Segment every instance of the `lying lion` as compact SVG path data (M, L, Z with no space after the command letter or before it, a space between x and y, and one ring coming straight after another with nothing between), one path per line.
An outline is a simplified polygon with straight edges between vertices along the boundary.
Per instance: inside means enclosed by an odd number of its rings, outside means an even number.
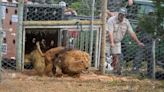
M62 53L59 53L59 54L54 62L55 62L54 65L55 68L56 66L56 76L60 76L63 74L61 73L67 74L71 76L78 77L80 77L80 73L83 71L87 70L89 68L90 60L91 59L88 53L83 51L77 50L69 50Z
M37 48L38 48L40 53L42 54L41 55L45 57L45 65L46 63L45 71L48 76L52 76L53 74L53 73L58 76L58 75L62 75L62 73L64 73L70 75L80 76L80 74L83 70L87 70L89 66L90 61L90 57L89 54L83 51L77 50L68 49L63 47L59 47L53 48L49 50L44 53L42 53L42 51L41 51L39 43L37 43Z

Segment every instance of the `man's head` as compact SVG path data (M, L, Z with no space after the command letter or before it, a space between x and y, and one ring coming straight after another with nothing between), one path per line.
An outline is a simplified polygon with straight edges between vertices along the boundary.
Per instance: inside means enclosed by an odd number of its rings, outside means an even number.
M125 8L120 8L118 15L118 18L119 22L122 22L127 13L127 9Z

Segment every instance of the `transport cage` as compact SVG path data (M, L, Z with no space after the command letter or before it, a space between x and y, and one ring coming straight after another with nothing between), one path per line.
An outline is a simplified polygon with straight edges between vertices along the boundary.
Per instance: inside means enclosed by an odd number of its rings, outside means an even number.
M63 7L58 5L58 4L45 5L44 3L44 5L40 4L25 4L24 9L24 21L37 21L42 20L40 21L47 20L61 20L63 19L64 9Z

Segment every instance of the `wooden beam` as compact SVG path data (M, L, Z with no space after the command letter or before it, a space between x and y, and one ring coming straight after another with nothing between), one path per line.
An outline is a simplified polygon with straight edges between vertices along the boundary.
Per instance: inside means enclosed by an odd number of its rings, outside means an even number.
M61 25L59 26L64 25L76 25L78 23L84 25L90 25L91 23L91 21L89 20L60 20L56 21L25 21L23 22L24 26L45 26L54 25L52 26L57 25ZM95 25L101 25L102 24L101 20L94 20L93 23Z

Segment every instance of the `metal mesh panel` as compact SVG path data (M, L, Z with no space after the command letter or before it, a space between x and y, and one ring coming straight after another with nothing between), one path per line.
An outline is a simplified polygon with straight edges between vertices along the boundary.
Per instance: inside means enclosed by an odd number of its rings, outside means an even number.
M48 4L50 5L46 4L38 3L33 2L25 4L24 13L24 20L56 20L67 19L65 20L72 19L79 19L84 20L88 19L91 20L91 12L92 14L91 9L92 1L90 0L80 0L76 1L72 0L73 1L69 0L58 0L53 2L55 3L53 4ZM95 14L96 16L94 17L95 19L98 18L99 12L99 10L95 10ZM98 6L94 6L98 9L100 9L100 5L97 5ZM96 3L97 4L99 4L98 1L96 1ZM64 4L62 3L60 2L64 2Z
M83 51L85 51L89 53L90 53L90 43L91 45L90 39L91 31L87 29L65 29L59 32L62 32L62 35L60 37L61 43L59 43L63 46L65 46L71 48L79 49ZM97 61L98 63L98 59L97 57L99 56L97 56L100 52L98 51L99 47L100 46L96 43L100 43L100 35L97 35L97 33L101 30L94 30L93 33L93 46L92 59L91 66L93 67L97 67L98 69Z
M14 35L15 37L15 32L16 32L14 28L11 28L16 25L17 19L18 18L17 15L17 9L18 5L14 3L2 3L0 4L1 10L1 14L0 18L2 23L2 26L0 26L1 27L0 30L3 33L1 37L2 37L2 45L1 43L2 48L0 48L0 49L2 56L2 61L0 61L1 62L0 69L1 73L4 74L3 72L6 72L6 70L14 70L15 72L16 68L16 65L15 54L13 55L15 48L13 45L15 44L15 40ZM1 77L3 77L2 75Z
M156 49L156 68L155 66L156 74L156 78L159 79L164 79L164 57L163 59L164 54L163 49L164 51L164 40L163 39L159 39L157 40Z
M63 12L64 12L62 7L57 4L55 5L48 5L34 4L27 4L26 6L25 4L24 13L24 20L27 21L32 21L30 20L36 21L41 20L39 21L43 20L41 21L46 20L59 20L63 19Z
M122 69L123 75L129 75L134 74L143 78L143 77L147 77L151 78L154 76L158 79L163 79L164 74L164 70L163 63L164 65L163 59L162 57L164 56L163 49L164 44L162 39L156 39L155 50L155 62L153 59L153 38L150 34L146 32L148 30L140 30L143 29L138 26L138 22L143 15L146 16L148 16L148 14L154 11L154 7L152 2L140 1L134 0L134 4L131 6L127 6L128 12L127 16L125 16L129 19L134 31L135 31L139 40L145 44L145 46L144 48L140 48L134 41L132 41L130 36L128 35L125 36L123 41L122 42L122 53L120 56L120 61ZM113 12L117 12L120 7L125 6L126 6L126 2L121 5L116 5L120 3L116 3L117 1L113 0L109 0L109 4L108 9ZM120 2L122 2L121 0ZM110 70L109 68L108 70Z
M129 35L126 35L125 39L122 42L122 53L120 56L120 60L123 73L123 75L129 75L134 74L141 75L141 77L152 77L153 71L155 71L155 76L159 79L163 79L164 75L163 76L164 69L163 71L164 65L164 61L163 55L164 57L164 40L160 39L156 40L155 56L156 56L155 60L155 64L153 63L152 48L152 37L146 37L149 35L145 33L143 29L143 33L137 32L138 21L142 14L148 14L149 9L153 9L153 5L148 3L138 2L134 2L134 5L130 6L128 6L127 5L127 0L108 0L108 9L112 12L118 12L118 9L123 6L127 6L127 10L128 8L128 13L127 17L130 21L131 24L139 39L145 44L145 48L139 48L134 41L131 40ZM52 21L56 21L60 20L62 23L62 20L74 20L78 23L78 20L91 20L92 18L96 19L100 19L101 7L101 0L96 0L94 5L91 4L93 4L92 0L54 0L53 4L51 1L52 0L48 0L48 2L44 2L44 0L40 2L40 0L32 0L32 3L25 4L24 9L24 21L46 21L44 22ZM34 29L32 28L26 29L26 36L28 40L28 41L32 42L32 39L28 37L36 37L40 38L41 37L40 41L45 38L47 42L51 41L47 39L51 39L50 34L51 36L60 37L56 39L60 42L55 41L57 45L64 45L70 47L77 48L84 51L90 52L90 45L92 41L93 43L92 62L92 66L97 67L98 69L100 62L100 55L101 31L98 27L93 30L93 37L91 37L91 26L89 23L87 29L84 28L86 27L77 28L81 26L78 26L76 29L77 24L69 24L68 22L68 25L52 25L51 24L48 29L44 28L44 26L39 26L41 28L36 28L39 27L33 25ZM4 59L2 62L2 68L5 69L16 69L16 62L17 61ZM109 61L106 67L107 69L111 70L110 66L112 61L111 58L112 58L111 53L107 54L106 60ZM70 10L66 15L65 11L65 6L58 4L62 1L64 1L67 5ZM34 68L33 67L31 63L27 63L24 67L28 69ZM54 35L54 30L58 30L57 31L58 36ZM92 16L92 11L92 7L94 7L94 16ZM73 28L70 27L68 28L69 25L74 26ZM50 49L50 47L45 49L45 51L49 49ZM110 50L110 46L106 47ZM44 37L42 36L47 35L49 36ZM46 46L50 46L50 43L47 44L49 45ZM55 27L57 29L52 29ZM108 42L107 45L110 45ZM93 41L90 40L93 39ZM106 51L109 52L109 50ZM50 26L52 27L51 29Z

